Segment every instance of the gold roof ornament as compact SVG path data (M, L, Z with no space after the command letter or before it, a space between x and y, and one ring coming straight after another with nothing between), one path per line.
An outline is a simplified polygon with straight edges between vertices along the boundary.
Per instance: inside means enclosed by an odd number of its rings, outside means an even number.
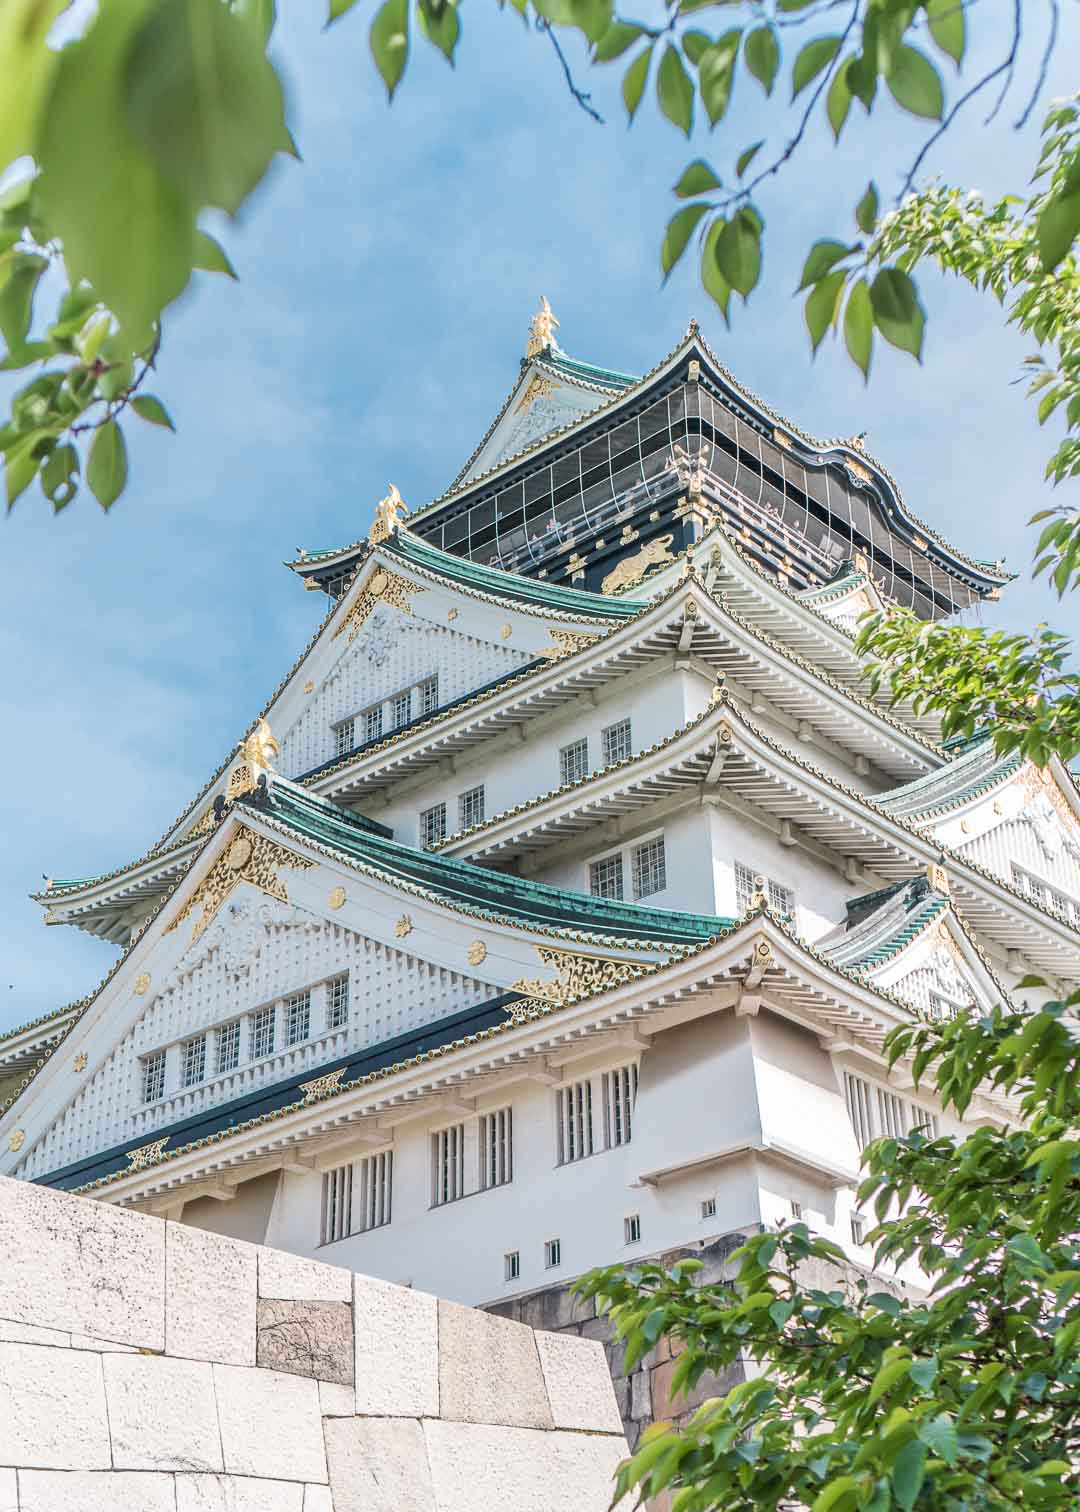
M561 324L553 313L547 296L541 295L539 308L530 321L529 336L526 348L526 358L538 357L548 347L556 345L554 331Z
M407 517L408 509L395 484L389 483L387 495L376 505L375 518L369 531L368 540L370 544L377 544L390 538L400 526L402 517Z
M260 716L255 727L239 746L240 760L230 773L227 786L226 797L230 801L256 789L261 774L272 772L272 759L280 754L280 747L266 719Z

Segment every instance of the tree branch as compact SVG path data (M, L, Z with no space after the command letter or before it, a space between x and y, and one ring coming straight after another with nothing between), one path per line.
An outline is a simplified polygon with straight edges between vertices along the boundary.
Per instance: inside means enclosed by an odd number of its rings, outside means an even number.
M547 33L564 72L566 83L571 95L588 116L600 124L604 124L604 119L591 104L591 94L583 91L576 85L569 65L557 36L550 22L545 17L538 17L536 23L537 30Z

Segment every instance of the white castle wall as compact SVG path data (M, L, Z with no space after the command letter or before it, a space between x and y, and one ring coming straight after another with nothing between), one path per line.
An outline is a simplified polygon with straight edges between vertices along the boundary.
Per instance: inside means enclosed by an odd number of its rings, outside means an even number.
M603 1348L599 1342L552 1335L350 1272L12 1181L0 1179L0 1507L5 1512L484 1512L501 1505L525 1512L607 1512L614 1470L627 1449Z

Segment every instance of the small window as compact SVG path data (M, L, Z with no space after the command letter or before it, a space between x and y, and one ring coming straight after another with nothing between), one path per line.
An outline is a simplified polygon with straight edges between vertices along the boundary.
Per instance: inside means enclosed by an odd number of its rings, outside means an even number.
M631 723L629 719L624 719L602 730L602 750L604 766L610 765L629 758L632 754Z
M206 1072L206 1037L204 1033L184 1043L183 1048L183 1061L182 1083L184 1087L190 1087L204 1080Z
M391 721L393 729L400 728L409 722L411 718L412 696L412 690L407 690L395 696L391 703Z
M445 839L447 832L447 824L446 803L442 802L422 811L419 817L420 841L423 848L430 849Z
M638 1085L638 1068L636 1063L603 1073L602 1079L603 1110L606 1147L610 1148L630 1143L632 1131L632 1111Z
M364 711L361 716L363 727L363 738L365 743L379 739L383 733L383 706L379 704Z
M520 1252L515 1250L504 1254L504 1280L508 1282L515 1281L520 1278Z
M389 1224L391 1219L393 1152L388 1150L357 1160L352 1187L356 1225L352 1232L364 1232Z
M276 1043L276 1034L275 1007L269 1006L259 1010L253 1015L252 1026L252 1058L258 1059L274 1053Z
M921 1133L926 1139L937 1139L939 1132L939 1128L937 1114L913 1104L909 1105L910 1117L909 1133Z
M218 1074L229 1072L236 1069L239 1063L241 1026L239 1019L219 1028L217 1032L217 1042L216 1069Z
M799 1201L795 1199L790 1199L790 1214L793 1220L800 1221L803 1217L803 1204Z
M545 1242L544 1250L545 1256L545 1268L549 1269L561 1266L561 1241L558 1237Z
M623 871L621 854L615 854L589 864L589 888L592 896L602 898L623 899Z
M588 773L588 739L582 738L560 749L559 755L560 765L560 781L562 785L575 783L585 778Z
M870 1085L863 1079L849 1072L844 1072L844 1091L847 1108L859 1149L863 1151L873 1138L871 1115Z
M590 1080L583 1080L568 1087L560 1088L557 1094L558 1134L557 1159L559 1164L571 1163L592 1154L594 1150L592 1108L592 1084Z
M457 1124L432 1135L432 1206L440 1206L456 1200L464 1195L464 1124Z
M877 1088L877 1095L879 1126L884 1137L902 1138L906 1132L903 1101L898 1096L881 1088Z
M484 790L483 785L478 785L461 794L458 800L458 819L459 829L464 830L482 823L485 817Z
M700 1216L703 1221L715 1219L717 1210L715 1198L710 1197L702 1200L700 1206Z
M339 1240L350 1234L353 1181L353 1169L350 1164L332 1170L324 1174L322 1188L321 1243L328 1244Z
M310 991L304 991L288 997L285 1002L285 1041L287 1048L305 1041L310 1036L311 1002Z
M349 978L347 974L331 980L327 985L327 1001L326 1024L328 1030L336 1030L345 1026L349 1018Z
M634 1214L624 1217L624 1243L628 1245L639 1243L641 1239L641 1222L640 1215Z
M161 1051L144 1059L142 1064L143 1070L143 1103L149 1103L155 1101L162 1097L165 1091L166 1051Z
M854 1245L863 1245L865 1241L865 1219L863 1215L858 1213L853 1212L850 1216L850 1222L851 1238Z
M439 705L439 687L438 676L434 675L419 684L417 690L419 703L420 715L426 715L435 711Z
M507 1107L483 1115L479 1121L480 1165L480 1188L487 1189L509 1183L513 1175L513 1138L512 1109Z
M354 720L351 718L340 723L334 727L335 747L335 754L340 757L351 752L354 746Z
M632 852L632 869L634 896L637 900L662 891L666 888L666 856L663 836L659 836L634 848Z
M735 861L734 866L736 889L736 907L741 914L747 912L752 905L754 896L761 888L763 882L770 906L776 913L794 917L796 902L794 892L789 888L771 879L762 877L740 861Z

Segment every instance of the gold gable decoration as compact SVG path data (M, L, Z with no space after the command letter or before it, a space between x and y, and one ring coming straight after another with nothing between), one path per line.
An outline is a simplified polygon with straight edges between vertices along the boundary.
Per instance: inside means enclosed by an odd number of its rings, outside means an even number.
M306 1105L317 1101L339 1090L341 1081L345 1068L340 1067L334 1070L305 1083L300 1084L300 1089L304 1096L303 1100Z
M1049 767L1037 768L1030 762L1024 766L1019 775L1019 784L1031 800L1044 795L1051 804L1061 821L1074 833L1080 832L1080 825L1072 808Z
M670 550L674 538L671 533L652 539L634 555L623 559L601 582L601 592L608 596L640 583L652 567L673 563L675 559Z
M278 874L279 868L311 869L316 863L241 826L230 844L203 879L189 900L167 927L166 933L173 931L201 904L203 913L196 919L191 938L192 943L198 939L211 922L224 900L239 883L246 882L282 902L289 902L286 885Z
M554 980L520 978L512 984L511 991L558 1006L565 1006L581 999L624 984L640 977L646 968L638 963L603 957L586 956L538 944L535 948L542 964L557 972Z
M161 1159L169 1140L167 1136L126 1153L129 1162L128 1173L142 1170Z
M599 634L568 631L550 630L552 644L539 649L539 656L549 661L557 661L571 655L584 648L593 644L600 638Z
M404 613L412 614L411 600L414 595L426 591L424 587L381 567L376 568L354 601L347 615L334 632L334 639L347 632L349 644L353 641L375 608L381 603L388 604Z
M537 400L550 398L554 394L555 386L552 380L539 374L535 374L514 410L515 414L523 411L528 412Z

